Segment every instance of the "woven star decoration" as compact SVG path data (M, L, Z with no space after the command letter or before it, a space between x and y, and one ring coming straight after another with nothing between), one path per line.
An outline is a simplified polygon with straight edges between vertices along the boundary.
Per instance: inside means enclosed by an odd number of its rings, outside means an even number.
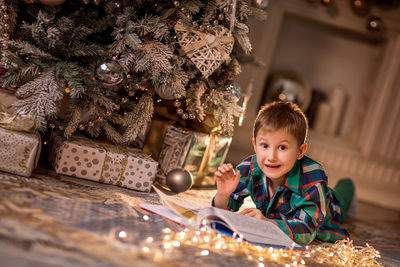
M182 49L200 71L206 79L214 72L214 71L220 67L223 62L229 62L234 43L234 39L230 31L224 27L219 25L212 27L208 32L204 32L197 30L190 26L184 25L182 21L178 21L174 27L177 37L177 39Z

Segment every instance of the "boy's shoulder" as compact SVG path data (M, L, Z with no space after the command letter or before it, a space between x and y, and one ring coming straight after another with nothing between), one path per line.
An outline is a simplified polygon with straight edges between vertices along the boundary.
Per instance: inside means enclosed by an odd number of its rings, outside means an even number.
M324 169L321 163L318 162L305 155L300 159L301 166L304 168L308 168L309 170L318 169L324 170Z
M327 176L323 167L320 163L312 159L307 156L303 156L303 157L300 161L301 171L303 178L303 183L302 181L303 186L309 184L313 184L317 182L323 182L321 181L327 182Z

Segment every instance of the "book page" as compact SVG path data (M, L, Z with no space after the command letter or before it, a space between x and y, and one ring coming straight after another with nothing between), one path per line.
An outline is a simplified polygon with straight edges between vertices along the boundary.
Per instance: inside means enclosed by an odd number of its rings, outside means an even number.
M161 201L165 202L167 201L169 203L165 203L169 205L170 202L172 202L188 210L196 211L204 207L210 206L211 201L205 201L194 198L192 198L182 195L183 194L168 195L161 190L163 189L157 188L157 187L153 185L153 188L159 196L161 200ZM174 208L176 207L171 207Z
M297 244L289 237L277 226L270 222L239 214L231 211L208 206L202 206L202 203L193 198L179 198L178 195L168 195L158 188L153 186L154 189L165 204L169 206L170 210L174 211L176 216L180 215L179 217L188 220L186 226L190 224L194 226L199 226L202 222L203 219L209 218L210 222L217 220L222 221L233 231L242 235L244 239L250 242L271 245L288 247L290 248L294 246L298 248L303 248ZM162 214L158 213L163 216L169 218Z
M171 207L166 206L149 204L145 203L140 203L139 206L144 209L164 217L176 223L180 224L184 226L188 226L191 224L191 220L186 217L184 217L175 212Z
M199 223L204 219L211 216L211 222L214 216L218 217L228 225L234 231L242 235L244 239L250 242L261 243L266 244L283 246L290 247L302 247L297 244L289 237L277 226L270 222L239 214L234 212L213 207L207 207L200 210L198 216L198 221Z

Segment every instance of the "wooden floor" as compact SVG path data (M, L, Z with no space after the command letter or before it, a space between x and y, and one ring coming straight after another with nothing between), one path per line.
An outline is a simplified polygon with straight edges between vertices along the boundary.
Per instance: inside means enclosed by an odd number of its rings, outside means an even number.
M366 221L371 220L381 223L390 227L397 228L400 232L400 211L397 211L378 206L373 204L359 201L358 204L358 211L356 215L357 219Z
M358 242L373 245L381 254L384 259L384 266L400 266L400 211L392 210L369 203L358 201L357 205L358 207L356 215L354 218L348 218L345 224L352 226L353 222L356 222L358 228L362 229L353 229L353 231L357 232L359 238ZM365 232L363 234L359 232Z

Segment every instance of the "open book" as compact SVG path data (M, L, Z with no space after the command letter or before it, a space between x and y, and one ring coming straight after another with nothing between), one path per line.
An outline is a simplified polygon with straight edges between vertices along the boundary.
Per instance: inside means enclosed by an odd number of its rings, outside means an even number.
M155 191L160 195L161 200L169 206L148 204L144 203L139 205L142 209L155 213L175 222L187 227L198 227L206 221L208 225L226 234L231 234L236 233L242 236L244 240L254 244L273 247L286 248L303 249L303 247L297 244L289 237L277 226L273 223L243 215L230 211L209 206L200 208L196 206L196 202L190 199L186 201L165 194L154 186Z

